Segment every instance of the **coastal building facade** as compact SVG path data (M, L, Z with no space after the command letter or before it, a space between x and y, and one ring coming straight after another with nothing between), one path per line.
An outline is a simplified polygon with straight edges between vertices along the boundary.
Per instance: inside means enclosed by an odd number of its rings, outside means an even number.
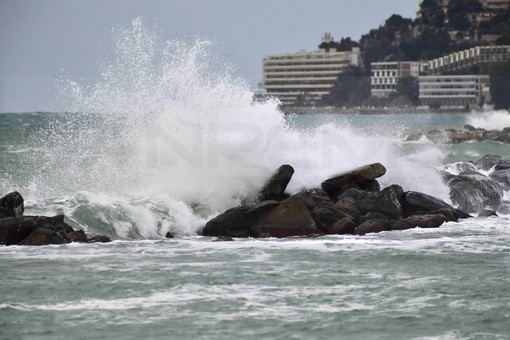
M293 106L312 105L318 104L325 95L329 94L339 76L348 66L360 66L362 63L360 48L352 48L352 51L340 51L323 49L316 51L281 54L277 54L266 57L263 61L263 81L260 87L266 91L267 95L277 97L283 105ZM332 41L331 34L327 34L323 37L323 41Z
M375 62L371 63L371 95L374 97L388 97L391 93L396 92L396 89L399 79L405 77L419 77L421 63L408 61L398 62Z
M421 105L433 107L463 107L480 106L489 100L490 78L488 75L429 75L429 76L419 76L419 98Z
M442 57L425 62L424 70L427 75L437 75L452 72L467 70L473 66L491 63L504 62L510 61L510 45L501 45L499 46L479 46L464 50L452 53Z

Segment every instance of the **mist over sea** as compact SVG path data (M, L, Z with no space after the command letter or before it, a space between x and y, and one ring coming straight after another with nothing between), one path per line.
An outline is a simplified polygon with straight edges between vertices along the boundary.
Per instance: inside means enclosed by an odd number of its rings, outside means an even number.
M115 241L107 244L73 244L35 247L0 247L0 339L303 339L510 339L510 217L499 211L499 217L465 219L446 223L438 229L413 229L360 236L343 235L306 239L236 239L232 242L218 242L197 235L209 219L255 194L279 165L290 164L296 170L287 192L315 187L334 174L377 161L388 169L379 180L382 187L394 184L450 201L449 191L438 170L451 163L474 161L491 152L510 159L510 146L492 141L445 144L427 140L405 141L410 132L462 127L466 124L491 130L510 126L510 115L503 111L457 114L417 113L405 108L382 114L342 114L312 111L308 114L284 115L275 100L257 103L243 80L236 78L234 69L210 53L210 42L199 40L192 43L163 41L137 19L130 28L114 30L116 55L101 70L98 83L82 85L67 79L58 79L61 96L56 99L54 112L0 113L0 196L16 189L25 197L25 215L66 215L66 222L91 234L106 234ZM166 240L167 231L178 237Z

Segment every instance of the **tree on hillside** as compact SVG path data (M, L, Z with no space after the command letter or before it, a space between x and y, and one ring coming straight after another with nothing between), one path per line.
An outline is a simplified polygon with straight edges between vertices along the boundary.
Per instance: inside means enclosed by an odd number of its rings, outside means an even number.
M417 78L409 76L410 77L404 77L399 79L396 88L396 93L398 97L404 98L410 103L415 105L419 105L419 83Z
M328 105L338 106L340 107L345 106L349 107L361 105L366 98L370 96L370 79L369 75L363 72L361 68L354 66L350 66L341 74L339 76L335 86L331 89L330 94L323 98L323 104Z
M490 66L489 73L491 81L490 91L492 99L492 103L496 109L510 109L510 95L509 97L510 89L510 61L505 63L493 64Z
M450 0L448 4L447 17L449 21L449 25L451 29L460 31L464 31L469 30L472 24L469 18L470 14L474 13L478 13L484 10L484 7L480 1L476 0Z

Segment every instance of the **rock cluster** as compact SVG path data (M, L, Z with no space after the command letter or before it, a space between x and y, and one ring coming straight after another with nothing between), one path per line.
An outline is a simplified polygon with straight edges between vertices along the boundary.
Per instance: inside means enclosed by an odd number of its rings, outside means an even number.
M228 237L269 237L312 236L332 234L350 234L363 235L369 233L393 230L403 230L417 227L430 228L438 227L447 221L456 221L460 218L467 218L469 215L449 205L441 200L425 194L411 191L405 192L399 185L392 185L381 190L376 178L385 174L386 170L381 163L373 163L338 175L324 181L319 188L305 189L290 197L283 192L294 171L290 165L283 165L264 187L259 198L267 198L254 203L241 205L228 210L207 222L201 233L205 236ZM286 169L285 176L281 176L281 169Z
M505 213L510 213L510 202L504 200L504 191L510 190L510 160L501 158L501 156L489 154L474 162L469 162L457 163L453 165L455 175L447 171L443 171L443 177L450 190L450 197L452 201L463 210L472 213L480 215L487 215L487 210L498 211Z
M507 127L501 130L487 130L480 128L476 128L470 125L465 125L463 129L457 130L458 129L433 130L423 133L414 133L408 136L406 140L409 141L415 141L425 136L430 140L434 142L442 142L455 144L470 141L479 141L490 140L505 143L510 143L510 127Z
M75 230L64 222L64 216L60 215L51 217L43 216L23 216L24 208L24 201L22 196L17 192L12 192L0 199L0 244L9 245L37 245L64 244L74 242L94 243L97 242L110 242L111 240L106 236L99 235L88 238L83 230Z

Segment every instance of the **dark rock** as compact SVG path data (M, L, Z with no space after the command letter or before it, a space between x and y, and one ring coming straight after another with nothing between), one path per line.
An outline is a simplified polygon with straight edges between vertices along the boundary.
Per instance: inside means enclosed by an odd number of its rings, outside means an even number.
M321 187L334 201L338 195L355 185L362 185L367 181L371 181L386 174L386 169L381 163L375 163L363 166L350 171L339 174L334 177L322 182Z
M77 230L67 234L67 238L72 242L77 242L86 243L88 240L86 235L84 231L82 230Z
M414 228L418 227L421 228L437 228L443 224L446 220L445 216L441 214L427 214L425 215L416 215L410 216L402 220L400 220L394 223L391 228L393 230L402 230Z
M202 235L207 236L221 236L244 237L253 237L251 227L260 215L278 206L280 203L276 201L264 201L257 204L238 207L230 209L207 222L202 232Z
M250 218L246 215L246 211L249 210L249 207L235 207L228 210L207 222L202 232L202 235L207 236L222 236L245 237L251 236L251 231L250 226L256 218L256 216Z
M484 209L486 210L483 210L478 213L478 217L489 217L494 216L498 217L498 215L495 211L491 210Z
M326 234L332 235L336 234L339 235L348 234L352 234L354 233L355 225L356 227L354 220L350 217L344 217L334 223L326 228L325 229Z
M310 211L314 208L318 206L328 206L334 204L334 203L325 191L321 189L316 188L312 189L307 189L303 190L294 196L300 197L303 201L306 206Z
M476 128L471 125L467 124L465 125L464 125L463 129L468 131L472 131L477 130Z
M11 217L19 217L23 215L24 211L24 200L19 192L11 192L5 196L0 199L0 218Z
M324 234L316 225L312 217L303 200L297 196L293 196L279 203L280 205L258 216L257 220L251 225L251 234L256 237L279 237L302 236L320 234Z
M454 208L445 202L439 199L432 196L417 192L411 191L404 193L402 199L402 204L404 212L404 217L408 217L414 215L418 212L431 212L443 210L447 210L451 212L456 218L466 218L470 216L460 210Z
M488 154L483 157L475 163L476 167L482 170L487 171L496 166L502 159L502 157L498 155L492 154Z
M359 218L359 224L362 224L367 221L372 220L387 220L391 219L387 216L383 214L376 212L369 212Z
M445 221L448 222L458 222L459 217L460 218L468 218L472 216L465 214L461 212L462 211L447 209L440 209L436 210L424 211L419 211L415 212L414 216L417 215L441 215L445 217Z
M446 182L450 189L450 195L452 202L458 206L462 210L471 213L475 213L488 207L496 211L501 205L503 191L501 185L491 177L488 177L481 174L473 174L468 176L462 175L455 176Z
M399 186L393 185L379 192L367 192L354 189L350 189L339 196L339 200L342 200L348 197L354 198L357 202L357 206L358 206L362 215L366 214L370 212L376 212L384 215L392 219L397 219L401 218L403 212L401 203L403 191Z
M505 170L510 169L510 160L506 159L502 159L495 165L494 170L496 171L501 170Z
M393 222L391 220L383 219L377 219L375 220L370 220L366 221L358 226L354 229L354 234L357 235L364 235L370 233L376 233L384 231L390 230Z
M287 198L288 196L283 194L294 173L294 169L289 165L281 165L277 170L269 179L261 190L258 198L260 201L271 200L281 200Z
M107 243L111 242L111 240L108 236L102 235L95 235L87 240L87 243Z
M49 229L41 228L35 228L28 236L18 243L18 245L33 246L37 246L55 244L65 244L70 242L63 238L59 233Z
M498 170L493 172L488 176L492 179L506 186L510 187L510 169L506 169L502 170Z
M330 204L330 205L321 206L317 206L313 208L310 212L313 219L318 227L326 231L332 224L345 217L349 217L345 213L334 205Z
M354 220L358 220L361 216L361 212L359 207L359 203L355 198L351 197L342 197L336 204L335 202L335 207L337 208L343 213L347 216L351 216Z
M0 219L0 244L10 245L17 244L33 232L36 228L47 229L59 233L65 238L65 235L74 230L64 223L64 216L62 215L52 217L40 216L34 216L12 217Z

